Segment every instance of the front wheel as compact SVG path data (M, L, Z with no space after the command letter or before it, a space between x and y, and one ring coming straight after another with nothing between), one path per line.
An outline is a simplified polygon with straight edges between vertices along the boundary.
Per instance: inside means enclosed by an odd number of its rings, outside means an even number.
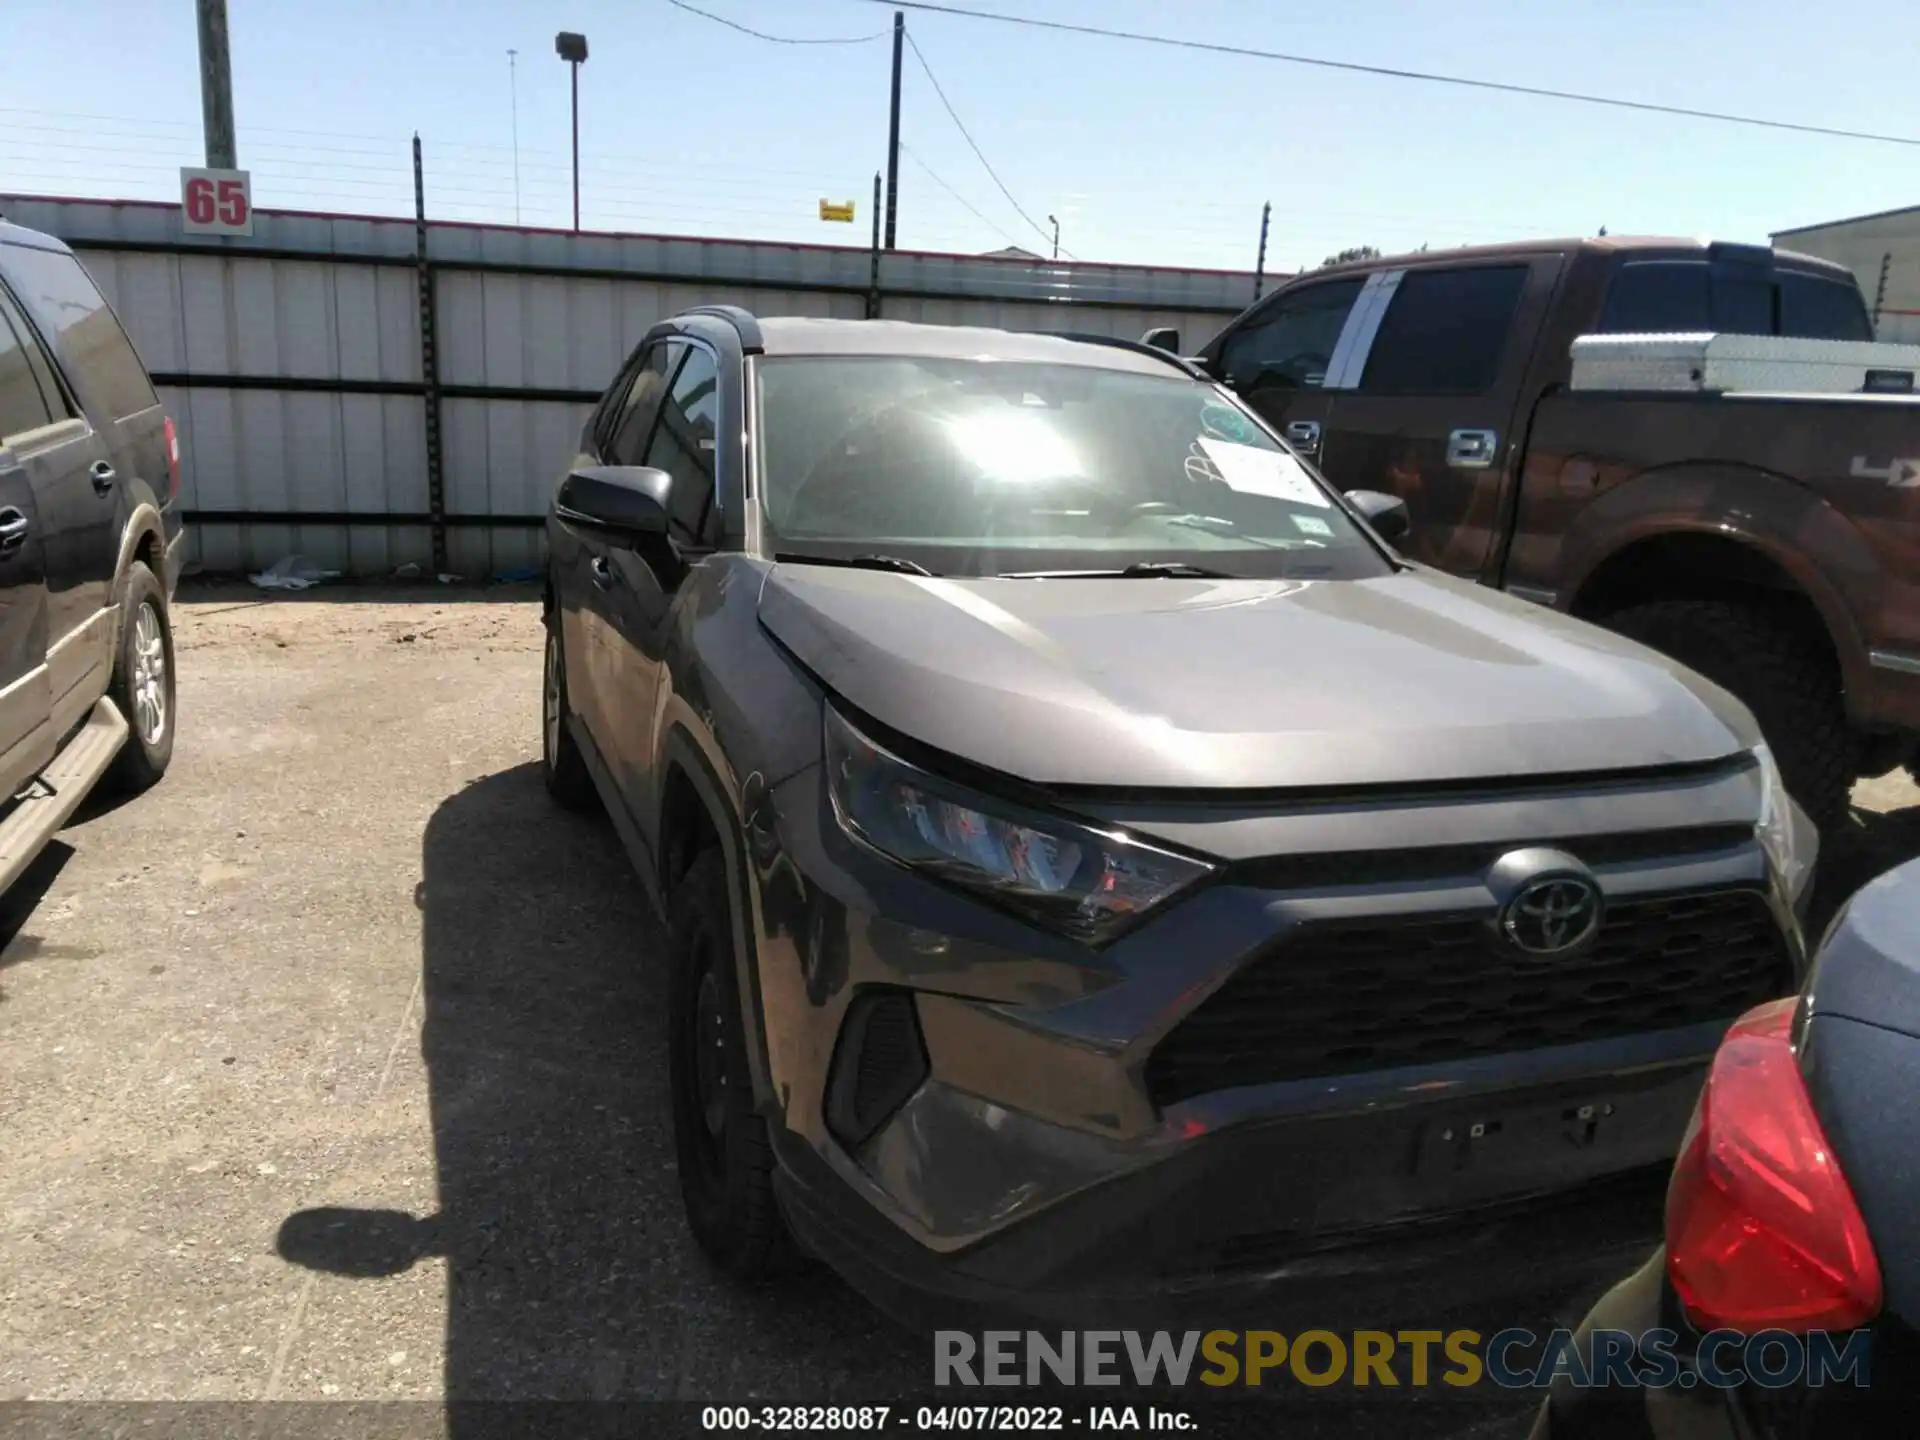
M1735 695L1751 709L1777 762L1787 788L1828 841L1841 834L1849 814L1851 791L1861 751L1845 715L1838 667L1818 636L1792 618L1748 605L1717 601L1667 601L1633 607L1608 616L1603 624L1682 663Z
M176 725L176 689L173 640L165 591L146 564L136 560L130 565L122 594L119 639L109 693L128 724L130 734L115 759L113 779L123 791L138 792L156 784L167 769L172 754Z
M598 802L593 783L570 727L570 713L564 652L558 616L550 616L547 624L543 670L543 776L548 792L564 807L578 811L589 811Z
M799 1259L773 1188L774 1158L764 1122L753 1107L739 989L735 979L730 915L722 853L710 848L699 855L674 891L670 902L669 1057L673 1128L680 1185L688 1223L700 1248L722 1272L739 1281L759 1280L791 1270Z

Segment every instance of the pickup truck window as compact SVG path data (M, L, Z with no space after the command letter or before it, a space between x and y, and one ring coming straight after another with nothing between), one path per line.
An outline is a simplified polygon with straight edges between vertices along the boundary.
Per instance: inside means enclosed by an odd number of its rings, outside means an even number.
M1715 266L1700 260L1635 261L1621 266L1610 284L1599 333L1675 333L1704 332L1772 335L1849 341L1872 339L1871 326L1857 288L1848 282L1797 272Z
M1521 264L1409 271L1401 281L1376 334L1359 388L1362 392L1419 395L1480 394L1493 385L1529 270Z
M0 308L0 440L40 428L51 423L52 415L27 356L26 345L12 327L4 310Z
M1364 282L1360 277L1304 287L1286 294L1269 309L1228 338L1220 354L1222 376L1243 396L1251 397L1266 389L1321 389L1339 336Z
M9 247L8 266L20 297L52 347L64 353L67 374L86 400L90 392L111 418L119 419L150 409L158 403L155 392L118 319L79 262L70 255L15 243Z

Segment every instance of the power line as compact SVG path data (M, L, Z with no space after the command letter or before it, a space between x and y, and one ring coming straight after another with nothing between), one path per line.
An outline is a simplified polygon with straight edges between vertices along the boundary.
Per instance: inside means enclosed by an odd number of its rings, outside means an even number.
M666 0L673 7L709 20L741 33L769 42L793 45L857 45L885 38L889 32L857 37L788 37L769 34L700 8L683 0Z
M1326 69L1469 88L1784 131L1907 146L1920 148L1920 138L1838 128L1538 87L1279 52L1255 48L991 12L925 0L867 0L895 8L997 22L1059 32L1130 41Z
M909 29L904 33L908 43L946 111L980 162L1008 202L1028 225L1044 240L1050 240L1052 236L1028 215L998 175L958 115L939 83L912 33ZM1071 252L1062 252L1073 258Z
M1005 229L989 219L935 172L909 147L903 142L900 148L924 173L988 228L1012 245L1017 243Z

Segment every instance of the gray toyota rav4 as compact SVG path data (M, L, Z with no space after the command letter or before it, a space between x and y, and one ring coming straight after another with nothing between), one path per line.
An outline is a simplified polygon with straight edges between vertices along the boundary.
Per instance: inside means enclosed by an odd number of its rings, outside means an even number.
M886 1309L911 1319L1162 1320L1187 1303L1257 1302L1262 1317L1383 1325L1615 1271L1659 1236L1661 1191L1714 1047L1732 1017L1796 986L1804 960L1796 914L1816 844L1740 703L1667 659L1593 627L1407 562L1389 545L1407 517L1388 496L1335 494L1253 412L1173 356L1120 342L878 322L771 319L705 306L654 326L603 398L550 507L544 774L560 802L604 807L666 922L672 1118L688 1221L724 1272L751 1277L806 1254L825 1259Z

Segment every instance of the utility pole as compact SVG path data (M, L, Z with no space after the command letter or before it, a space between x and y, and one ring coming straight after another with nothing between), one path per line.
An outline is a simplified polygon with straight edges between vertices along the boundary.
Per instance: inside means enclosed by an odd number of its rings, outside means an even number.
M516 226L522 222L519 156L517 138L517 50L509 47L510 89L510 107L512 134L515 210Z
M1060 225L1058 219L1049 213L1048 218L1052 225L1052 260L1057 263L1059 256L1059 237Z
M1253 292L1253 299L1258 300L1262 294L1264 274L1264 264L1267 248L1271 207L1271 202L1265 202L1263 207Z
M903 47L904 33L904 12L896 11L894 15L892 57L889 142L888 154L884 245L887 250L895 249L898 197L897 189L898 175Z
M555 39L555 52L570 65L572 94L572 146L573 229L577 234L580 229L579 134L578 81L580 65L588 59L588 47L585 35L573 32L560 32Z
M197 12L206 166L211 169L238 169L233 111L226 0L197 0Z
M1882 313L1889 280L1892 252L1884 252L1880 268L1873 307L1871 324L1874 335L1878 337Z

